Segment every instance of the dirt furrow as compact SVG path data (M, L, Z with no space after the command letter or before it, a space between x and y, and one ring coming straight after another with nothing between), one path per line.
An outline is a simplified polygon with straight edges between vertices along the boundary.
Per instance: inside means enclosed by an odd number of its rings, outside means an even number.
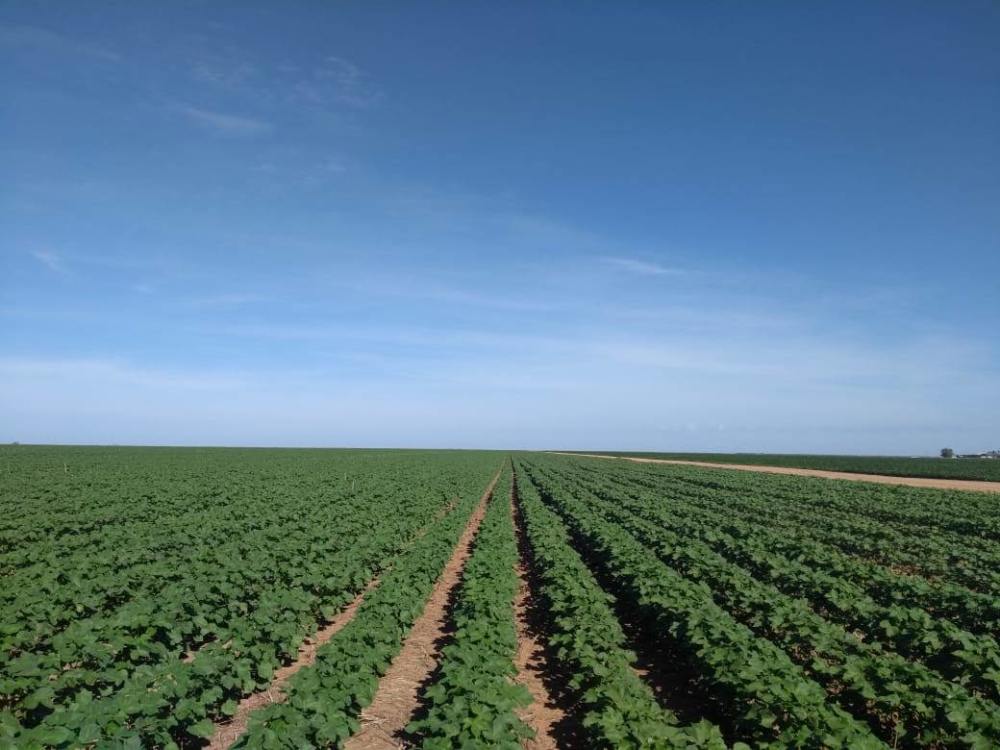
M517 572L520 583L514 602L514 609L518 640L515 663L518 673L515 679L528 690L532 697L532 703L518 712L519 717L535 732L535 737L525 740L522 744L526 750L554 750L560 746L557 737L559 727L565 726L567 714L550 693L549 684L555 683L540 629L540 617L529 577L530 563L522 526L515 502L515 485L512 484L510 502L518 539L519 557Z
M722 469L813 477L925 488L1000 493L1000 482L973 480L947 479L919 477L906 477L790 467L781 467L761 465L719 463L668 459L662 459L549 451L556 455L625 460L641 463L684 465L716 469Z
M353 600L328 623L320 627L312 638L307 638L299 650L294 662L276 670L271 683L266 689L245 697L239 702L236 713L226 722L216 722L215 731L205 750L228 750L247 729L250 716L255 712L271 704L283 702L286 698L284 689L291 677L301 669L314 663L319 649L352 620L367 593L378 585L380 577L376 575ZM436 512L432 523L420 529L405 546L409 547L425 535L432 524L438 521L455 508L458 496L452 498ZM185 657L185 661L193 660L197 652L191 652Z
M361 714L361 729L345 743L346 750L395 750L408 745L403 731L418 709L420 692L437 666L441 647L446 637L448 604L459 582L474 539L485 514L487 505L499 476L499 471L486 489L430 595L421 614L412 627L399 653L384 676L380 679L374 700Z
M378 585L379 578L375 577L355 598L347 607L340 612L327 624L319 629L314 637L306 640L300 648L296 660L290 664L276 670L271 683L267 689L252 694L241 700L234 715L228 722L216 724L215 731L207 746L207 750L227 750L246 731L250 717L254 712L271 704L283 702L286 698L284 689L291 677L301 669L314 663L319 649L352 620L367 593Z

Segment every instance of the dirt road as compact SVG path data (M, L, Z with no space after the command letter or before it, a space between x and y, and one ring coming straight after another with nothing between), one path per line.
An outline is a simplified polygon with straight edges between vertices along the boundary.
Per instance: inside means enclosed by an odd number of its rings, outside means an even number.
M907 477L834 471L802 468L704 462L695 461L631 457L549 451L556 455L579 456L595 458L628 460L639 463L674 464L719 469L724 469L804 476L841 480L860 481L883 484L910 486L923 488L1000 493L1000 482L916 477Z

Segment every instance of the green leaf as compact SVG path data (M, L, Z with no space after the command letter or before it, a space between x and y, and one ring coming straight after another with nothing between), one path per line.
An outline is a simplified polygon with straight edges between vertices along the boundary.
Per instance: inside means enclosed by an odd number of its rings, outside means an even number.
M215 729L214 723L210 720L205 718L192 725L187 728L187 732L193 736L205 739L209 739L213 736Z

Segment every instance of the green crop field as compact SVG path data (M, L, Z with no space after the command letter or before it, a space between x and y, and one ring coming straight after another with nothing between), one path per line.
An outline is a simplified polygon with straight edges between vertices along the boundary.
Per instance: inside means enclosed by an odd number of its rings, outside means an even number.
M9 446L0 448L0 748L297 748L330 747L519 748L538 732L542 747L607 748L996 748L1000 740L1000 496L548 454L460 451L96 448ZM398 688L397 673L413 677L414 702L390 745L358 740L374 724L367 712ZM419 673L409 672L411 640L427 630L434 601L445 618Z
M788 454L714 453L674 453L585 451L580 453L704 462L800 468L895 476L992 481L1000 482L1000 459L979 458L969 459L953 459L909 457Z

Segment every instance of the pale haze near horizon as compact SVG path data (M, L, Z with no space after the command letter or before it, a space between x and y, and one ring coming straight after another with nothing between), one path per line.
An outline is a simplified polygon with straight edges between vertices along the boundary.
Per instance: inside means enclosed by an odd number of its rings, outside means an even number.
M448 447L927 454L947 445L965 453L1000 447L1000 45L1000 8L995 4L848 3L821 6L490 4L385 5L172 3L166 6L0 2L0 81L6 100L0 126L0 225L0 441L121 444Z

